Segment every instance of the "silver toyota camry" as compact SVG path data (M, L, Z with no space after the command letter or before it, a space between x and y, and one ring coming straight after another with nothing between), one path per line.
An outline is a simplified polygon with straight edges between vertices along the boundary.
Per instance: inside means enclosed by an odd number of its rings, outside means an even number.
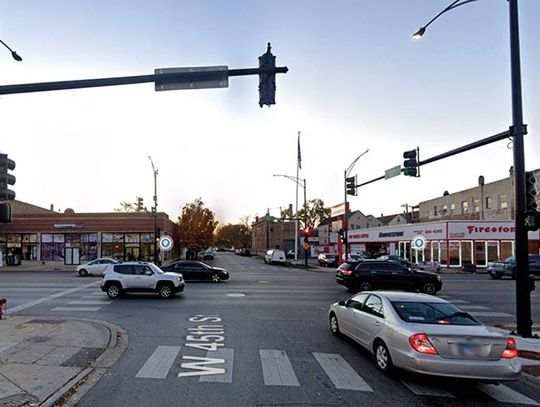
M330 331L335 335L343 334L353 339L374 355L379 369L387 374L395 367L424 374L480 380L495 381L511 380L519 378L523 367L517 356L516 343L514 339L491 331L472 316L445 300L431 295L401 292L368 291L357 294L347 300L332 304L329 311Z

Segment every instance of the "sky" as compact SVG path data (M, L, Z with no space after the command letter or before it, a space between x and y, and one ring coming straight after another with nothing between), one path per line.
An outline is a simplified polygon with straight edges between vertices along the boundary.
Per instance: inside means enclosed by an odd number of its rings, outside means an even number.
M109 212L142 196L148 209L152 204L154 181L149 155L157 168L158 208L176 222L182 207L200 197L221 223L238 223L243 216L279 215L279 209L295 203L295 182L273 174L297 175L297 138L300 131L302 166L299 176L306 179L308 199L321 199L330 207L344 200L343 172L359 154L369 149L352 170L359 183L381 176L387 169L403 163L402 152L419 147L422 160L507 130L512 123L508 2L504 0L478 0L444 14L429 27L421 41L413 41L410 35L449 4L450 0L287 0L261 1L107 0L0 0L0 38L23 57L23 62L14 62L7 49L0 49L0 85L152 74L156 68L228 65L229 69L255 68L269 41L279 66L288 66L289 73L277 75L276 106L258 107L258 76L231 77L228 88L155 92L153 83L145 84L0 96L0 150L16 162L14 187L18 200L61 211L71 208L78 212ZM400 176L361 187L356 197L349 197L351 209L378 216L400 213L409 205L476 186L481 174L488 183L508 176L513 160L511 140L505 140L422 167L420 178ZM524 121L529 131L524 140L526 170L540 168L540 49L539 0L519 0Z

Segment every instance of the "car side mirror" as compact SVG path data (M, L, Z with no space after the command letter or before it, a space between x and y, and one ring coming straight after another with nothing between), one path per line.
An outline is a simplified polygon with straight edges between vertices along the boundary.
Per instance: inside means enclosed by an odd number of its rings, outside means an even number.
M343 300L342 300L338 302L338 305L341 306L346 306L346 302Z

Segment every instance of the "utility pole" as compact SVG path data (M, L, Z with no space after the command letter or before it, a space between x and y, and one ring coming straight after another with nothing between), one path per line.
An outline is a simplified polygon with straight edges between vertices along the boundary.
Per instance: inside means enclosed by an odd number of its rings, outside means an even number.
M148 157L151 163L154 177L154 197L153 195L154 205L152 211L153 216L154 220L154 264L158 265L159 263L158 243L159 235L158 237L157 218L157 205L158 207L157 198L157 177L158 171L155 167L153 162L151 156Z

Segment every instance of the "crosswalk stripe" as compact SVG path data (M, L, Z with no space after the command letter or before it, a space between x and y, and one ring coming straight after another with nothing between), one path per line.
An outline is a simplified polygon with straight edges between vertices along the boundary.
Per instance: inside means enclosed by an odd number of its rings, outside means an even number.
M477 387L482 391L497 401L515 404L539 405L535 400L531 399L516 391L504 385L482 384L478 384Z
M489 310L489 308L487 307L475 305L460 305L460 308L467 311L470 310Z
M168 373L174 362L181 348L180 346L158 346L153 353L147 360L143 366L136 375L137 378L149 378L162 379L166 378Z
M74 300L76 301L72 301L68 302L68 304L77 305L104 305L112 303L110 302L112 301L88 300Z
M402 383L412 392L417 395L426 396L430 396L447 397L456 398L451 393L441 388L427 384L421 384L412 382L408 380L401 380Z
M285 351L277 350L259 350L263 373L264 384L267 385L292 386L300 386L300 385Z
M102 307L56 307L51 309L51 311L67 311L86 312L93 312L97 311Z
M211 382L228 383L232 383L233 364L234 354L234 350L232 349L223 348L216 351L209 351L206 358L224 359L224 366L219 365L225 369L225 373L216 375L205 375L200 377L199 382Z
M514 315L502 312L491 312L485 311L487 312L479 311L480 312L475 311L473 312L469 312L472 316L483 317L514 317Z
M340 389L372 392L372 389L354 370L343 358L340 354L312 353L325 372L339 390Z

